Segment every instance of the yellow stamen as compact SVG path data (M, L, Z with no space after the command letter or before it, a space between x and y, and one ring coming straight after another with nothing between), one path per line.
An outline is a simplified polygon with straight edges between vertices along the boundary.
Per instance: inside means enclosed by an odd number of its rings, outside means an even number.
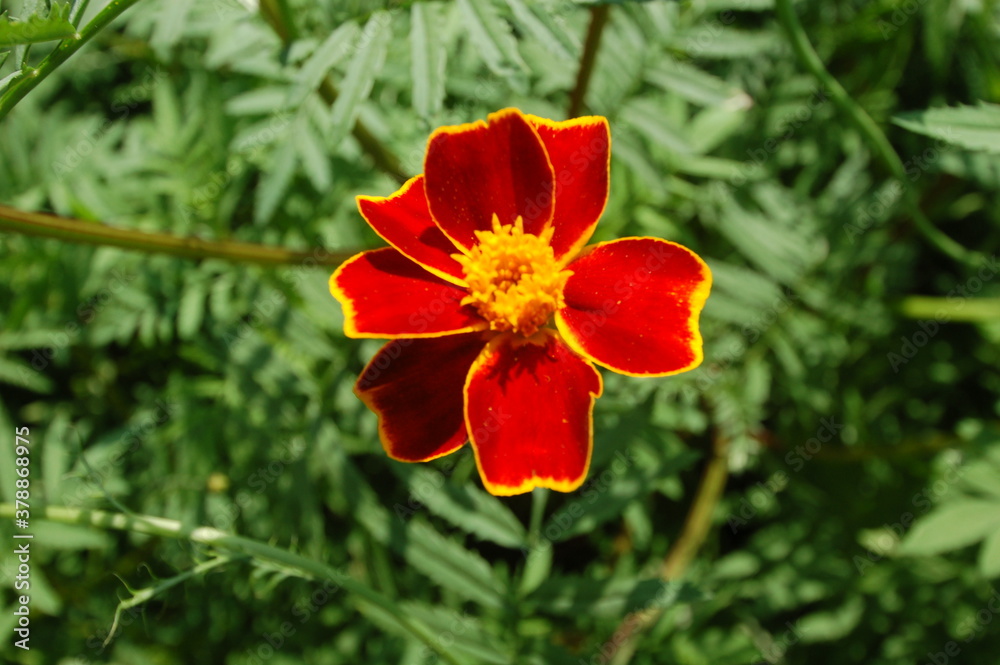
M463 305L472 304L489 323L492 330L513 332L529 337L545 324L556 310L564 306L563 289L571 271L560 269L550 245L553 229L549 228L539 236L524 233L522 218L518 217L513 225L501 225L496 215L492 215L492 231L475 231L479 244L470 250L467 255L454 255L463 267L465 280L469 287L469 295L462 300Z

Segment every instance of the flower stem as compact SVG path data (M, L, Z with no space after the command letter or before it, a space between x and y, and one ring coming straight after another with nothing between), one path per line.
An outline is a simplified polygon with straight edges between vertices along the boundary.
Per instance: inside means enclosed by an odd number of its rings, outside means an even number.
M603 31L608 19L609 11L609 5L603 4L590 8L591 18L580 61L576 82L571 94L566 117L571 118L579 116L584 106L584 101L591 77Z
M241 242L210 240L194 237L179 237L161 233L150 233L42 213L22 211L0 203L0 230L41 237L58 239L75 243L117 247L138 251L165 254L192 259L217 258L269 266L295 264L338 265L351 256L352 252L331 252L321 249L301 251Z
M429 628L420 620L405 613L390 599L329 565L259 541L231 534L209 527L192 527L175 520L150 516L131 516L119 513L54 506L33 509L32 517L58 523L83 525L110 530L131 531L198 543L237 554L245 555L295 570L308 579L331 580L349 593L389 614L405 629L439 655L443 661L455 665L463 664L444 647ZM0 506L0 517L11 518L15 515L15 505L3 502Z
M0 97L0 121L4 118L19 101L97 34L106 27L115 19L139 0L113 0L102 10L75 36L62 40L56 48L42 61L37 69L23 69L21 75L13 81Z
M856 127L863 138L892 174L904 186L906 203L918 231L938 250L957 261L970 265L977 265L984 259L980 253L967 249L938 229L926 216L920 208L918 195L906 173L904 165L886 136L875 122L853 99L850 95L828 71L812 45L792 7L792 0L776 0L776 9L779 22L789 38L792 48L801 64L820 82L834 102Z

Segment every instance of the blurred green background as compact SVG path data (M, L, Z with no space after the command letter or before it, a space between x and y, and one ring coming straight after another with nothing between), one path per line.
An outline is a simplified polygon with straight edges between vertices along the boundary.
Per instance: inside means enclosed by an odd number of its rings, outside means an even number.
M0 522L0 657L23 664L140 663L545 663L564 664L933 663L994 664L1000 651L1000 267L1000 11L993 0L796 3L752 0L591 4L566 0L462 0L439 2L140 0L0 118L0 203L21 211L38 211L125 228L297 249L309 256L275 268L216 258L188 259L0 232L0 500L15 500L14 428L31 427L31 651L15 648L13 520ZM588 483L577 493L495 499L481 489L470 449L423 466L394 463L380 450L374 417L351 393L353 380L380 343L343 338L341 311L327 290L330 254L381 245L355 210L355 194L390 195L399 175L419 173L426 137L437 126L472 121L506 106L561 120L572 108L609 117L613 143L611 200L594 239L648 234L681 242L707 259L716 281L702 319L707 358L700 369L668 379L637 379L610 373L595 412L596 446ZM68 20L81 29L108 4L100 0L64 4L0 2L0 110L19 76L51 53ZM168 517L183 527L213 526L336 568L355 582L354 591L267 555L159 535L42 520L44 506ZM423 642L404 618L423 625Z

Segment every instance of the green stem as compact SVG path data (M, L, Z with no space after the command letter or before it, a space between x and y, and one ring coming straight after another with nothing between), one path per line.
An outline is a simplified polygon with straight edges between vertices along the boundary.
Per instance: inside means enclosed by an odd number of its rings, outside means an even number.
M4 118L19 101L97 34L106 27L115 19L139 0L113 0L75 36L64 40L42 61L37 69L27 69L22 71L21 75L12 82L0 97L0 121Z
M53 506L33 509L32 518L67 524L79 524L98 528L135 532L188 541L239 554L280 565L297 571L308 579L331 580L348 592L388 613L405 629L439 655L444 661L453 665L462 665L462 662L441 645L435 635L422 621L403 612L393 601L344 573L326 564L253 539L229 534L211 527L189 527L176 520L150 516L130 516L118 513ZM14 518L15 505L3 502L0 506L0 518Z
M208 240L195 237L180 237L159 233L150 233L113 227L98 223L34 212L23 211L0 204L0 230L84 244L118 247L138 251L166 254L191 259L217 258L269 266L293 264L338 265L351 256L351 252L330 252L325 250L299 251L241 242Z
M609 5L605 4L590 8L591 18L581 57L577 78L571 94L567 112L567 118L574 118L579 116L584 106L584 101L596 60L596 56L604 29L609 15Z
M943 323L953 321L982 323L997 321L1000 317L1000 298L955 298L920 296L910 296L902 300L899 306L900 313L907 318L931 320L936 320Z
M535 488L532 492L532 498L530 519L529 526L529 544L532 546L536 545L539 539L542 524L548 499L550 494L550 490L543 488Z
M826 69L824 64L810 42L792 7L792 0L776 0L776 9L779 22L787 34L794 52L802 65L820 82L835 103L857 128L865 140L895 178L901 182L905 189L905 199L917 229L936 249L957 261L971 265L978 265L983 259L981 254L967 249L939 230L926 216L920 208L918 194L906 174L904 165L886 136L875 122L853 99L850 95Z
M389 175L402 185L411 177L404 170L398 158L387 148L378 139L361 121L357 120L352 131L353 136L363 150L372 160L378 169ZM296 29L286 2L282 0L261 0L260 11L263 18L287 47L295 39ZM327 104L332 106L339 93L329 77L324 77L318 90L319 95Z

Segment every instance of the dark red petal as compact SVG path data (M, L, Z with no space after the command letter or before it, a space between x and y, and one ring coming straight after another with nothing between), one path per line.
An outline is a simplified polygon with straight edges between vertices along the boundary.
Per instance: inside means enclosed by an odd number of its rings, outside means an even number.
M409 180L390 197L357 196L358 210L373 229L393 247L434 274L446 280L464 285L462 267L451 255L459 251L435 224L428 208L422 174Z
M431 337L483 329L487 326L472 307L459 305L466 291L431 274L393 248L385 248L361 253L345 262L335 271L330 280L330 291L343 305L345 319L344 328L346 336L360 338Z
M557 326L567 344L586 358L620 373L637 376L665 376L693 369L702 362L702 340L698 326L698 318L711 286L711 274L706 264L692 251L678 244L655 238L625 238L595 245L592 250L567 266L574 273L567 282L564 292L566 307L556 314Z
M610 170L610 132L607 119L597 116L588 116L560 122L527 115L529 121L539 134L554 170L556 182L556 196L553 222L554 232L552 243L556 258L574 256L589 240L608 201Z
M409 462L424 461L445 455L461 447L467 439L463 408L463 388L469 369L486 343L479 332L428 339L404 339L388 342L373 358L357 381L355 393L379 418L379 436L385 451L394 459Z
M554 331L542 331L528 341L511 335L495 336L472 365L466 384L466 423L483 483L494 495L512 495L526 492L537 486L571 492L583 483L589 466L592 448L592 412L594 401L602 392L602 381L597 369L562 344Z
M469 249L477 243L475 230L490 230L493 214L497 215L501 224L512 224L518 216L523 218L525 232L539 235L551 224L554 205L554 174L541 140L534 129L517 109L506 109L488 116L488 121L439 128L430 136L425 162L425 186L431 214L442 231L458 245Z

